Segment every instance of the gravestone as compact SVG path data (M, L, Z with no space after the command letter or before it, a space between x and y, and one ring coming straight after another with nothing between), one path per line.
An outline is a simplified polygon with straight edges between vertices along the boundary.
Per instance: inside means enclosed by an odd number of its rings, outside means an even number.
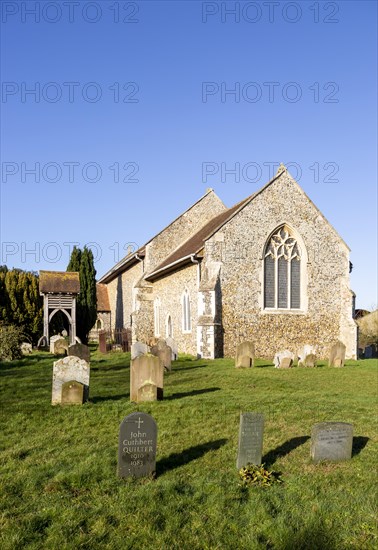
M78 358L83 359L89 363L90 361L90 351L89 347L83 344L75 343L77 344L71 344L68 348L68 355L73 356L80 357Z
M331 347L329 359L329 366L336 367L343 367L345 363L345 358L346 346L340 341L338 341Z
M307 367L316 367L317 359L317 358L315 354L310 354L306 356L304 360L304 366Z
M294 354L287 350L283 350L285 351L278 352L274 357L274 364L276 368L287 368L291 367L294 361Z
M62 387L65 382L69 382L76 381L84 385L83 396L84 394L83 400L87 401L89 397L89 386L90 368L88 363L84 360L74 356L67 356L55 362L54 361L53 371L52 394L52 405L60 404L62 396Z
M249 341L246 341L239 344L236 349L235 364L236 368L250 367L254 367L254 358L255 354L254 343Z
M139 342L135 342L131 347L131 360L133 360L140 356L148 353L149 352L149 348L146 343Z
M50 353L54 353L54 346L56 341L62 338L60 335L53 335L50 339Z
M166 345L165 341L159 343L151 348L151 354L152 354L158 357L161 361L163 365L167 370L171 371L172 351L170 347Z
M311 457L314 463L324 460L333 461L331 462L346 460L350 459L352 454L353 434L353 425L348 423L340 422L323 422L314 425L312 430L311 443Z
M154 384L158 388L156 393L157 399L163 399L163 390L164 368L160 358L151 354L147 354L137 357L135 360L131 361L130 368L130 401L139 402L137 398L142 397L138 393L139 388L147 382Z
M23 342L20 347L21 351L21 352L23 355L27 355L32 353L32 344L31 344L27 342Z
M59 339L54 341L53 346L53 354L56 355L67 355L68 353L68 345L67 341L63 338L59 338Z
M373 346L370 345L365 347L365 351L364 355L365 359L368 359L373 358Z
M307 361L308 364L306 365L306 358L311 355L317 356L316 355L316 351L314 347L310 345L305 345L298 353L298 366L306 366L310 366L311 360Z
M98 335L99 339L99 349L100 353L107 353L106 333L105 331L99 331Z
M61 404L83 404L84 398L84 386L82 383L72 380L67 382L63 383L62 388L61 400Z
M178 346L175 340L171 337L167 337L166 340L166 344L171 348L172 352L172 358L171 356L172 361L178 359Z
M249 462L255 465L261 465L263 444L264 415L262 413L252 412L240 413L239 442L238 447L237 468L239 469L246 466Z
M156 469L157 426L155 421L152 416L142 412L135 412L127 416L122 422L120 426L118 452L118 476L122 478L133 477L138 478L154 474Z

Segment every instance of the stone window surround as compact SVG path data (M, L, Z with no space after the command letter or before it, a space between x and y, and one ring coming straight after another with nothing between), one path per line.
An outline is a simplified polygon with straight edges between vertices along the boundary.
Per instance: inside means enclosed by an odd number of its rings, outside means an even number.
M307 292L308 280L308 275L307 271L308 261L307 249L301 236L297 230L290 224L285 221L281 221L270 233L264 244L261 256L260 257L260 281L259 308L262 315L272 315L306 315L308 310L308 296ZM300 295L300 301L301 307L297 309L283 308L266 308L264 305L264 290L265 272L264 267L265 253L267 246L273 235L279 231L283 226L287 227L297 242L299 246L301 253L300 284L301 282Z

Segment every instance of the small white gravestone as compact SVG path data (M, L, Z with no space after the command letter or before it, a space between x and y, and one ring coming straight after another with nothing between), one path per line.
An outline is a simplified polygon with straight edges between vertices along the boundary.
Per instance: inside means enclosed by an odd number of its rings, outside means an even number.
M32 353L32 344L31 344L27 342L23 342L20 347L21 351L21 352L23 355L27 355Z
M90 366L86 361L75 356L67 356L55 362L54 361L53 370L52 393L52 405L60 404L62 399L62 387L65 382L75 381L84 385L84 401L87 401L89 396L89 388Z

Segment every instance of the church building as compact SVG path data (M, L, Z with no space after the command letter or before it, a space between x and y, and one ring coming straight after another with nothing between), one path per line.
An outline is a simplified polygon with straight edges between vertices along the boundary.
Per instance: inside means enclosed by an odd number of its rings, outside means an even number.
M279 351L287 349L295 353L306 344L313 345L319 358L327 358L332 344L340 339L346 346L346 358L356 358L357 330L353 315L353 293L350 288L349 276L350 266L349 255L350 249L282 164L274 178L261 189L232 207L228 209L211 189L185 212L138 250L129 254L102 277L99 282L107 288L113 328L131 328L133 341L151 343L154 339L172 337L177 343L179 351L207 358L234 356L237 345L246 339L255 342L256 356L271 359Z

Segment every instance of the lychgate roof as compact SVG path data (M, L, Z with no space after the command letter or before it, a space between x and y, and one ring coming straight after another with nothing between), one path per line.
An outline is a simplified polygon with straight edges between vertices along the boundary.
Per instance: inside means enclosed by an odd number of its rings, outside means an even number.
M47 271L40 271L39 288L41 294L56 293L75 294L79 294L80 290L79 272L69 272Z

